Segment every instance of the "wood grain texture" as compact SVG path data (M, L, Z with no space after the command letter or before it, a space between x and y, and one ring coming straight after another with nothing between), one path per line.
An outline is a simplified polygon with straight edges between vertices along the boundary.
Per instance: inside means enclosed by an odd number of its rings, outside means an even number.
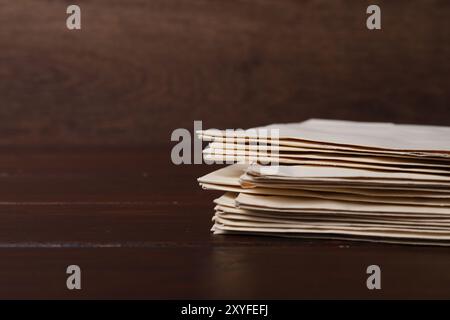
M376 1L382 8L382 30L371 32L365 28L366 8L370 1L274 0L132 0L126 1L112 0L76 1L82 7L82 31L68 31L65 26L67 1L46 0L38 1L29 0L15 1L0 0L0 145L119 144L166 144L173 129L179 127L192 128L192 120L203 120L206 127L248 127L272 122L299 121L312 117L450 125L449 97L450 77L450 5L448 1L424 0Z
M0 298L450 298L450 254L446 248L415 247L338 242L210 235L212 200L220 194L200 190L195 178L213 169L209 166L172 166L168 144L173 128L192 128L192 120L203 120L206 127L247 127L274 122L299 121L312 117L450 125L449 95L450 79L450 6L448 1L422 0L377 1L382 8L383 31L370 33L365 27L367 1L275 0L110 0L76 1L82 8L82 31L67 31L65 8L73 2L54 0L0 1L0 224ZM65 287L65 267L78 263L83 269L83 291L70 293ZM365 288L365 267L370 264L379 264L383 269L382 292L372 292ZM118 148L95 147L99 145L122 145ZM144 148L126 145L150 145Z
M107 148L26 148L4 148L0 161L0 298L184 298L195 299L220 298L224 299L253 298L450 298L450 253L448 248L371 244L337 241L320 241L242 236L214 236L209 231L213 209L212 199L219 196L220 192L204 191L197 185L196 178L212 169L209 165L173 166L168 159L169 149ZM82 291L70 291L66 289L66 266L77 263L82 269ZM375 292L366 289L366 267L377 263L382 269L382 290Z

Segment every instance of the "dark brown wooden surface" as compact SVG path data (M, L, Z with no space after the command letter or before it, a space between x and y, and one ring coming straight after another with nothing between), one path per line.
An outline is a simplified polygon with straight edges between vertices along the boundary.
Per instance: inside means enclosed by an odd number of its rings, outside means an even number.
M0 144L82 144L167 144L173 128L192 128L192 120L204 120L204 126L218 128L244 128L271 122L300 121L312 117L450 125L449 99L450 95L450 2L446 0L417 0L375 1L382 7L382 31L368 31L365 26L367 6L374 1L347 0L79 0L71 2L59 0L0 0ZM82 11L82 31L68 31L65 25L66 7L72 3L80 4Z
M195 179L213 168L206 165L176 166L170 163L170 147L141 149L131 148L2 148L0 161L0 298L251 298L450 298L450 250L445 248L354 243L350 242L298 240L263 237L231 236L214 236L209 233L213 205L210 201L221 193L202 191ZM82 291L70 291L66 289L66 267L73 263L82 268ZM382 291L369 291L366 287L366 267L376 263L382 268Z
M443 248L419 247L210 235L211 200L218 195L200 190L195 179L213 168L205 165L176 167L170 163L170 132L181 127L192 130L193 120L202 120L205 127L243 128L275 122L299 121L312 117L450 125L450 1L434 0L376 1L382 8L382 31L370 32L365 28L366 8L373 1L345 0L92 0L63 1L59 0L0 0L0 207L0 298L420 298L450 298L450 250ZM373 293L365 288L365 269L370 263L382 266L382 291ZM82 268L82 291L76 292L65 289L66 266L78 263ZM70 31L65 28L66 7L73 2L82 8L82 31Z

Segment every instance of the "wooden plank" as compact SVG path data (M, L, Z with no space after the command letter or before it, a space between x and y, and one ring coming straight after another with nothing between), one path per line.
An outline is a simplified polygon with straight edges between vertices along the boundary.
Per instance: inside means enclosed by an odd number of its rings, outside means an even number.
M175 127L192 128L192 120L203 120L205 126L218 128L247 127L275 122L299 121L312 117L449 125L450 43L449 1L419 0L377 1L382 9L382 31L371 32L365 28L367 1L232 0L228 1L192 0L116 0L76 1L82 7L82 31L68 31L65 25L67 1L23 0L0 3L0 106L0 144L163 144L169 141L170 134Z
M132 298L245 299L268 299L333 298L337 299L354 298L449 298L450 274L450 262L448 250L436 248L429 249L392 246L349 246L341 247L326 243L305 244L299 241L295 247L259 247L243 246L207 248L203 247L117 248L104 248L78 249L68 248L0 249L0 298ZM365 267L375 263L382 267L382 290L367 290ZM66 267L73 264L79 265L82 271L82 291L66 290Z
M447 248L407 246L242 236L214 236L209 233L213 194L199 189L195 180L197 176L212 169L207 166L174 166L166 159L167 149L155 151L127 148L88 148L48 150L15 148L0 158L0 298L219 298L223 299L256 298L450 298L450 255ZM382 269L382 290L378 292L366 290L366 266L377 263ZM66 290L66 267L72 263L82 267L82 290L78 292ZM154 170L149 172L147 158ZM146 169L147 175L136 174Z

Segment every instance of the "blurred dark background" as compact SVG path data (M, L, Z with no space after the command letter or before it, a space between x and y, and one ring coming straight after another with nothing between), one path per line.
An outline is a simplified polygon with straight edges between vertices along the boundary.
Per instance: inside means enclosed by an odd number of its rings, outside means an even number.
M242 128L274 122L300 121L312 117L358 120L450 125L450 0L424 0L369 1L347 0L85 0L67 1L49 0L0 0L0 145L95 145L106 144L169 145L172 130L179 127L192 128L194 120L203 120L204 126L217 128L234 127ZM82 31L69 31L66 27L66 9L69 4L79 4L82 11ZM379 4L382 11L382 31L366 30L366 9L369 4Z

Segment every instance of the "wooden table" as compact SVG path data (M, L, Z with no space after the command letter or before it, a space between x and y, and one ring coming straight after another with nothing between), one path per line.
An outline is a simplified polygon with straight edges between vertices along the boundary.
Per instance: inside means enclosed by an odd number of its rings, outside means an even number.
M332 241L292 240L264 237L232 236L214 236L209 232L213 210L212 200L221 193L203 191L196 183L197 177L214 168L206 165L173 165L170 160L170 146L141 148L124 147L108 148L87 147L59 148L3 148L0 159L0 298L286 298L450 298L450 250L446 248L372 244ZM371 291L366 288L366 266L378 264L382 270L382 290ZM82 271L82 289L69 291L66 287L66 267L73 264L79 265Z

